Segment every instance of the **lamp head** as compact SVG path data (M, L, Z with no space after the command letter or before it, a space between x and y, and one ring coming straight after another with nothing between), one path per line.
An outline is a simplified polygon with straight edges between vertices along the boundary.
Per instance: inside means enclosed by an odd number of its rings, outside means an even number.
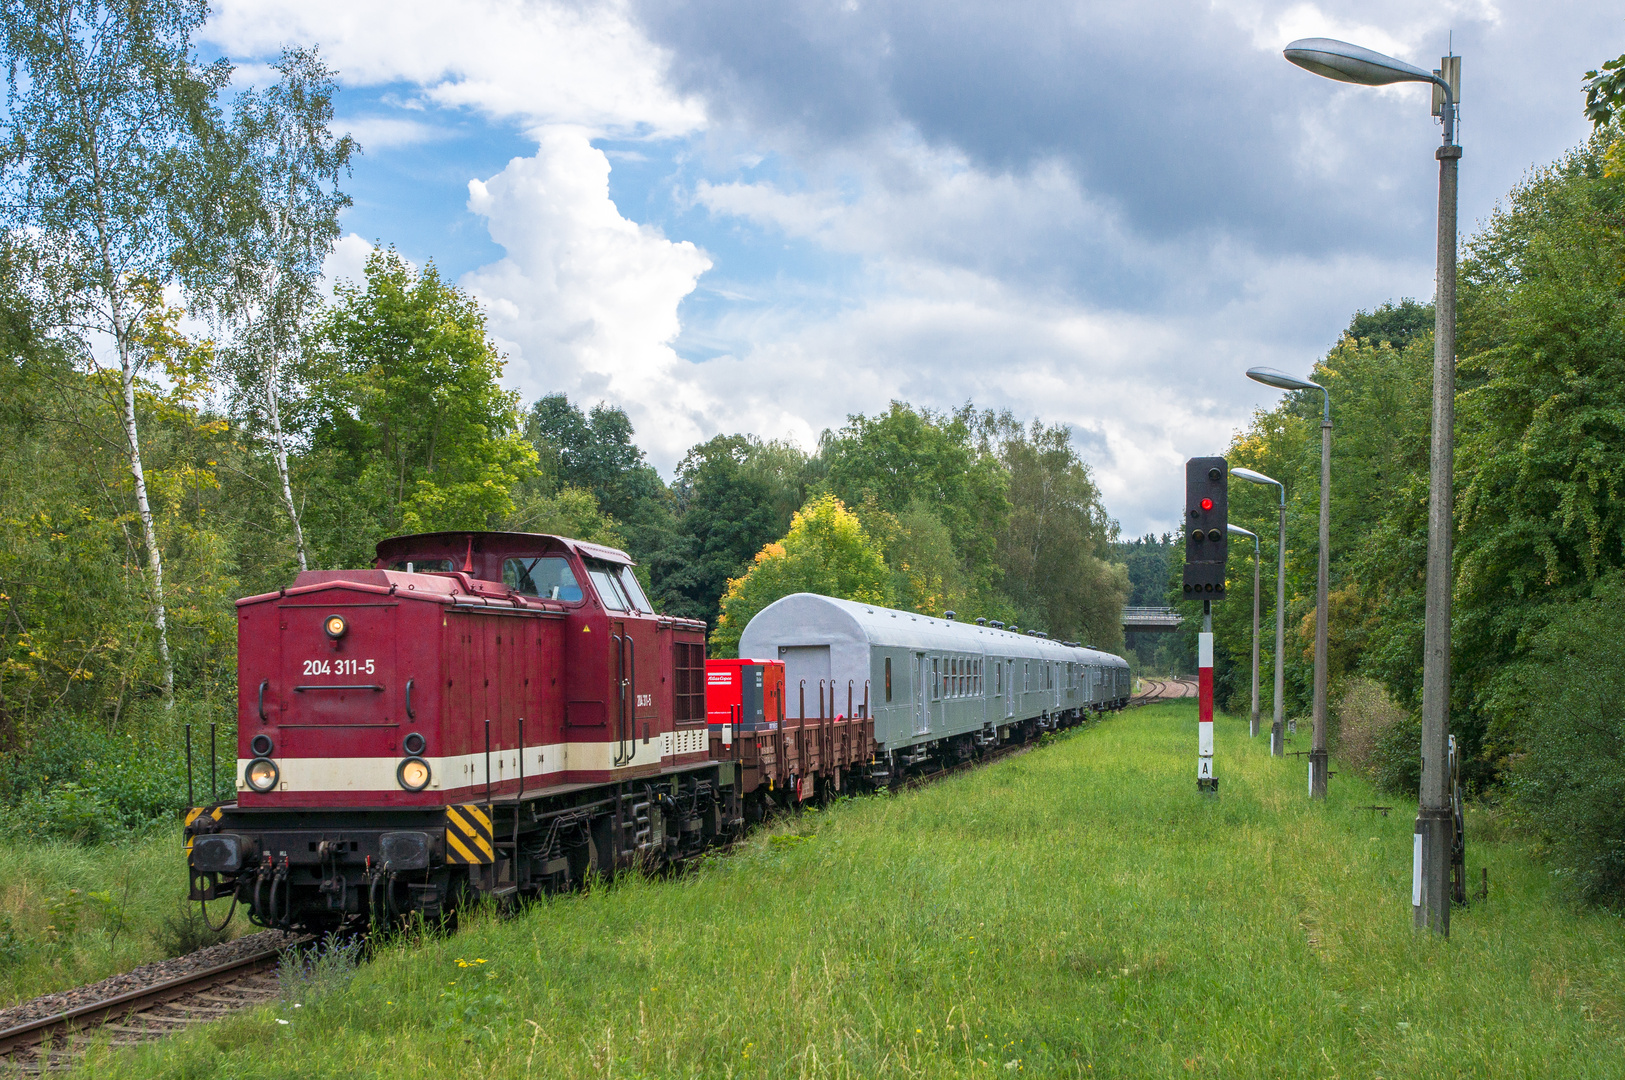
M1248 377L1256 381L1276 388L1288 390L1309 390L1314 389L1325 390L1322 386L1313 382L1299 378L1272 368L1260 366L1249 369L1246 373Z
M1257 541L1258 538L1256 534L1234 524L1227 523L1227 531L1232 535L1236 535L1249 537Z
M1280 482L1255 471L1241 467L1233 467L1229 470L1231 476L1256 484L1280 486Z
M1431 73L1392 57L1352 44L1328 38L1307 38L1293 41L1284 50L1285 58L1308 71L1338 81L1364 85L1386 85L1401 82L1416 82L1433 83L1437 79Z

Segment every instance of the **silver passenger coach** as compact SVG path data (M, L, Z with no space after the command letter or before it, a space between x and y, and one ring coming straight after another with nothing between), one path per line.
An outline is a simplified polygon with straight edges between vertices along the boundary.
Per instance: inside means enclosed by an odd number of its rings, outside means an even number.
M962 751L1074 723L1087 712L1124 707L1131 694L1128 663L1114 654L985 625L934 617L808 593L784 597L759 612L744 629L738 650L741 658L783 661L786 667L786 710L793 715L805 700L808 714L816 715L828 693L832 714L859 708L866 691L877 743L888 752L922 753L930 745L953 739Z

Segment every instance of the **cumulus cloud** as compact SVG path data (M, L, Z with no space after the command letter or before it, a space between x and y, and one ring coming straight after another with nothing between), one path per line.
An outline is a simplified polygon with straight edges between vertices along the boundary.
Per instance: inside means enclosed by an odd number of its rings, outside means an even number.
M711 433L704 399L670 344L679 334L677 307L712 263L692 242L667 240L659 230L624 218L609 196L609 159L579 130L552 127L540 132L535 156L515 159L494 178L470 181L468 208L487 222L492 238L507 252L503 258L464 276L460 282L487 305L491 332L510 348L509 377L531 396L562 389L578 400L608 399L628 407L644 443L663 461L675 461L687 446Z
M317 42L348 86L414 84L431 100L442 105L471 108L491 117L532 127L558 123L583 126L602 133L640 133L669 136L691 132L704 122L698 102L668 90L664 80L667 53L653 45L616 0L589 4L525 2L521 0L346 0L230 0L217 8L203 37L232 55L250 57L271 54L291 42Z

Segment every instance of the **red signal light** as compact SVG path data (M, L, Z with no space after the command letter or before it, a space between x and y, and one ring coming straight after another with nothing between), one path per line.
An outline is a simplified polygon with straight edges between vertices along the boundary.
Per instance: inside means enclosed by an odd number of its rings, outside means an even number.
M1210 498L1203 498L1200 503L1201 509L1205 511L1209 511L1213 509L1213 500Z

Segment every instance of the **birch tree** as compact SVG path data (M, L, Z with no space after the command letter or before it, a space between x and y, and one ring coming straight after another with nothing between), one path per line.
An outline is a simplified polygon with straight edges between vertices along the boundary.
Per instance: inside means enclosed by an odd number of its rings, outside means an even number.
M301 570L308 569L303 529L289 474L284 404L294 385L295 361L313 314L321 304L318 285L323 263L339 235L338 213L351 202L337 185L359 147L350 136L335 137L330 131L334 78L313 49L287 49L275 66L283 77L267 91L247 90L235 105L233 131L239 163L232 173L240 195L252 209L245 226L231 231L228 266L230 280L210 292L210 299L235 330L233 345L224 355L241 403L263 427L272 449L281 501L290 523Z
M4 228L33 249L36 288L49 294L65 334L76 339L92 367L108 356L118 365L120 418L146 558L144 571L155 628L166 706L174 705L174 666L168 642L163 560L142 459L135 386L147 359L140 332L153 302L163 303L155 285L176 282L188 242L218 232L223 206L213 178L224 133L215 99L232 71L225 60L204 66L194 54L190 38L207 16L206 3L191 0L0 0L0 23L8 66L2 189Z

